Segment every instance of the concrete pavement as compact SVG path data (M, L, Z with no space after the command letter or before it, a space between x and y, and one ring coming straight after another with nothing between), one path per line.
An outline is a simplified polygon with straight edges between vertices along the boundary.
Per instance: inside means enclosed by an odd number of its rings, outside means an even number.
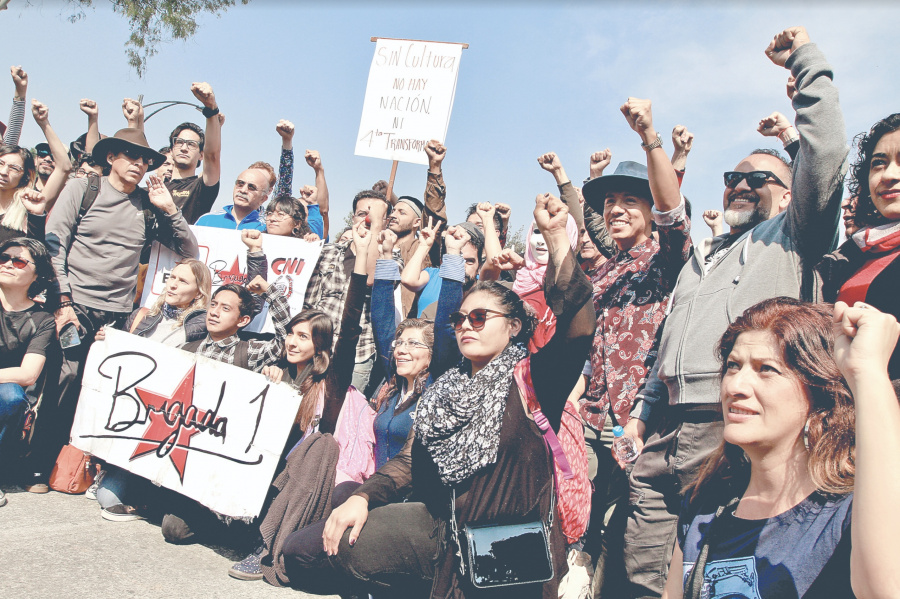
M54 492L43 495L30 494L14 486L3 486L9 503L0 510L0 590L2 599L115 599L124 598L147 599L225 599L285 599L340 598L333 596L313 595L271 586L263 581L249 582L236 580L227 575L228 567L243 556L225 555L226 549L200 545L174 546L164 542L158 526L145 521L107 522L100 517L98 504L82 495L72 496Z

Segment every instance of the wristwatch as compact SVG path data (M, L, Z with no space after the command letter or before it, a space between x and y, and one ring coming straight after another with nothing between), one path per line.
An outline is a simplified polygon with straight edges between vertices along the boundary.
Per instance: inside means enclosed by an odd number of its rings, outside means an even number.
M210 109L209 107L205 107L202 109L202 113L205 118L210 118L218 114L219 114L219 108L217 107L214 109Z
M662 137L658 134L656 139L648 145L648 144L641 143L641 147L648 152L654 149L662 147Z

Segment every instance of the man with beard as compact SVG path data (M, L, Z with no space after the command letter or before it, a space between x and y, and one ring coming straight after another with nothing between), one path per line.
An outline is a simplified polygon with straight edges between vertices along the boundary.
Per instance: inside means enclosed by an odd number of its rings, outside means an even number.
M48 143L44 142L35 145L35 152L36 172L37 176L34 183L34 189L38 191L42 190L46 184L55 167L55 162Z
M724 175L723 207L730 232L713 239L708 251L698 247L680 273L660 341L658 358L624 428L641 450L630 476L630 509L626 525L624 558L630 597L659 597L663 590L675 540L683 486L694 478L701 463L722 441L723 417L720 401L721 366L714 348L731 322L748 308L776 295L809 300L814 279L812 269L837 242L837 225L848 152L845 130L831 68L803 27L794 27L777 34L765 51L772 63L790 69L797 81L793 103L801 146L792 172L781 158L767 151L752 153Z
M186 122L181 124L172 131L169 140L171 151L170 159L173 164L171 179L165 183L189 224L195 224L201 216L209 212L216 200L220 185L221 125L222 121L214 92L208 83L192 83L191 90L194 95L204 106L203 114L206 119L205 133L197 124ZM202 162L203 167L202 174L198 176L196 171Z

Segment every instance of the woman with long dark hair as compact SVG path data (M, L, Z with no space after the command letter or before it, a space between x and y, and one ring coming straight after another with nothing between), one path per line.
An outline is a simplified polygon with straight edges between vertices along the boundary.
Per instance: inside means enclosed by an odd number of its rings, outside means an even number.
M900 465L900 409L887 374L887 365L900 331L896 319L863 303L827 305L805 303L789 298L772 298L750 308L727 329L717 348L722 362L721 402L725 422L723 443L701 466L697 481L686 490L665 598L726 596L757 597L895 597L900 584L895 565L900 555L896 542L900 527L894 504L900 485L895 475Z
M591 286L575 261L566 232L567 210L558 199L548 194L537 196L534 217L548 245L550 258L545 280L545 295L558 320L555 335L539 352L529 357L525 347L534 329L534 320L517 294L494 281L475 284L451 318L435 322L436 331L452 328L462 361L439 377L419 400L413 429L402 451L365 482L350 499L333 511L324 528L324 543L331 562L342 571L370 584L386 585L404 596L461 597L557 597L558 582L566 573L565 540L557 518L553 518L554 477L552 460L526 402L527 390L521 391L512 374L517 367L528 370L535 397L552 430L558 431L566 398L579 375L592 340L595 319L590 301ZM549 528L549 539L535 551L509 556L512 566L525 569L544 558L544 565L553 567L546 577L519 579L520 585L480 591L470 577L472 563L461 555L466 527L528 524ZM455 228L447 230L447 250L462 248ZM463 284L445 279L442 284L460 294Z
M856 136L857 160L850 168L849 193L856 202L852 223L859 227L835 252L826 256L816 268L821 278L822 286L822 300L828 302L843 301L851 305L858 301L864 302L884 312L900 317L900 248L900 113L895 113L875 123L869 131ZM895 390L900 392L900 352L895 352L890 361L888 372L895 383Z
M30 403L25 391L38 381L42 373L48 352L56 340L53 316L43 305L35 302L34 298L46 291L55 277L47 250L43 244L36 240L20 237L0 243L0 464L9 464L8 460L2 458L2 449L15 439L22 416ZM4 493L0 489L0 507L8 503Z

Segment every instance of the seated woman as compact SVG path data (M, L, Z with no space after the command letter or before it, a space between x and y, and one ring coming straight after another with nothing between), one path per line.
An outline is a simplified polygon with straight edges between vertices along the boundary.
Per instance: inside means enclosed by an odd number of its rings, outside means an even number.
M0 243L0 464L7 465L9 461L1 458L3 448L10 445L21 430L21 419L29 404L25 390L36 383L41 375L49 348L56 343L55 326L52 312L32 300L46 290L54 275L48 252L43 244L35 240L20 237ZM0 507L8 503L4 493L0 489Z
M857 161L851 166L851 176L848 186L851 197L857 200L852 223L859 227L835 252L826 256L816 268L822 280L822 300L828 302L842 301L851 304L861 300L884 312L900 317L900 248L900 171L900 112L889 116L875 123L869 132L857 137ZM900 398L900 352L895 352L890 362L888 371Z
M591 286L575 261L566 232L567 210L560 200L546 193L536 198L535 219L548 244L550 257L544 290L558 321L555 335L538 353L529 357L526 348L535 322L516 293L493 281L475 285L450 320L439 319L435 325L436 332L452 326L463 361L443 374L420 397L412 432L401 452L382 467L329 517L322 537L331 563L344 573L371 584L391 586L396 596L425 597L557 597L558 581L566 574L565 543L558 517L549 526L553 572L548 581L480 591L466 576L461 574L454 529L470 525L516 524L548 519L554 493L554 464L513 376L514 367L526 358L536 397L551 428L558 432L565 401L581 372L591 344L595 320L591 300ZM457 253L463 244L455 240L455 228L448 229L448 253L454 245ZM461 294L462 283L445 279L442 286ZM522 558L529 562L541 556L528 554Z
M900 556L896 541L900 531L895 504L900 485L895 474L900 466L900 409L887 374L887 365L900 332L896 319L859 302L852 309L840 301L833 308L786 298L774 298L751 307L726 330L717 349L722 361L721 399L725 422L723 444L702 465L696 482L687 489L664 598L673 599L682 597L839 598L896 597L900 584L895 563Z

